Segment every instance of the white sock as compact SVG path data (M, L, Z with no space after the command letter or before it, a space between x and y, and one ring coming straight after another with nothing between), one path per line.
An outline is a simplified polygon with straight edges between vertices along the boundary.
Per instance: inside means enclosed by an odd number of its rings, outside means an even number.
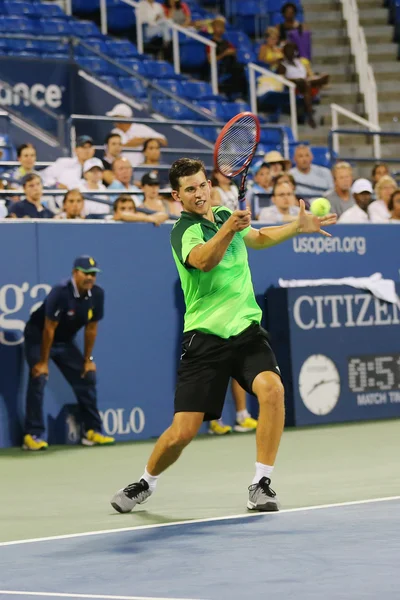
M267 465L257 462L255 463L256 471L256 472L252 482L252 484L256 484L259 483L260 479L263 477L271 478L274 467L274 466Z
M159 476L153 476L149 474L147 470L147 465L144 472L144 473L141 478L142 479L143 479L148 483L150 491L154 492L156 488Z
M250 417L250 415L246 409L243 410L239 411L236 412L236 421L239 423L243 422L245 419Z

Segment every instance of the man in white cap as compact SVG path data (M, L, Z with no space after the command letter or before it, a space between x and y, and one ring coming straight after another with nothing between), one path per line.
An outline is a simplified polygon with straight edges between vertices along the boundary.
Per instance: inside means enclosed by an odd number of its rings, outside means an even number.
M352 194L356 204L343 213L338 220L338 224L349 224L370 223L369 208L372 199L373 189L371 183L366 179L361 178L355 181L351 189Z
M106 188L102 182L104 166L101 160L97 158L91 158L84 163L83 168L83 178L80 183L78 188L82 193L89 192L100 192L106 190ZM110 211L110 206L96 201L95 199L108 200L108 196L99 194L93 197L93 200L85 199L84 208L84 215L93 214L108 214Z
M134 148L143 147L144 143L150 138L159 140L162 146L167 146L167 141L165 137L147 125L138 123L121 122L116 121L112 133L120 135L123 147L128 148ZM123 103L119 103L111 110L106 113L106 116L119 118L133 119L133 112L131 107ZM129 153L128 158L134 167L143 162L143 155L140 153Z

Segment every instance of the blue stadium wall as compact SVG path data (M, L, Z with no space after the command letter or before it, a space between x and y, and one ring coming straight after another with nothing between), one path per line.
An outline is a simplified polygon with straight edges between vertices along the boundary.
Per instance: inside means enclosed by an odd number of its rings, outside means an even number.
M143 224L85 223L77 224L10 222L0 225L0 254L3 258L0 273L0 448L21 443L27 373L23 355L23 328L31 310L41 302L52 285L69 275L73 259L80 254L92 254L103 268L97 282L104 287L106 296L105 317L100 327L94 354L98 369L98 397L105 430L115 435L118 440L145 439L157 436L170 422L173 412L173 397L177 363L179 359L183 304L181 292L169 245L170 226L154 227ZM332 239L302 236L269 250L249 253L255 289L260 305L264 307L266 289L277 285L280 277L287 279L355 276L367 276L378 271L398 282L400 265L399 241L397 227L383 226L336 226ZM45 399L45 410L49 442L75 443L79 437L75 399L56 367L52 364ZM373 406L369 410L344 417L334 411L309 422L325 422L366 418L400 416L400 402L391 409ZM373 330L360 322L359 330L365 333L366 353L373 348L374 335L399 338L399 320L392 319L391 324ZM354 329L331 329L327 326L326 335L335 335L331 342L345 348L346 336L353 335ZM311 354L303 337L302 347L288 348L288 353L300 352L303 359ZM233 405L230 400L226 405L224 416L229 423L234 419ZM343 402L349 402L343 386ZM360 293L355 290L346 293Z

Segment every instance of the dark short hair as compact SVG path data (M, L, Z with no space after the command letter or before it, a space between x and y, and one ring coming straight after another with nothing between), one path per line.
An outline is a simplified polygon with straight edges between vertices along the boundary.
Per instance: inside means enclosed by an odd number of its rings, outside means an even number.
M76 188L68 190L63 199L63 205L65 204L70 194L78 192L79 193L83 201L85 201L84 200L83 196L81 192L78 188Z
M110 132L106 137L103 144L108 145L109 140L114 137L119 137L122 142L122 138L120 134L114 132Z
M276 181L273 186L272 195L273 196L275 196L276 190L278 186L283 185L291 185L287 182L282 182Z
M34 145L30 143L24 143L17 147L17 156L19 159L24 149L31 148L35 150L36 153L36 149Z
M400 194L400 188L396 188L392 194L388 203L388 210L391 211L393 210L394 206L394 200L395 196Z
M371 173L372 178L374 178L377 170L378 170L379 167L384 166L387 170L388 174L389 173L389 169L387 165L385 163L379 162L375 164L372 169L372 175Z
M160 148L161 148L161 144L159 140L160 139L154 138L148 138L144 143L143 147L142 152L145 152L149 143L152 142L157 142L159 147Z
M42 181L41 177L36 173L30 173L23 177L22 182L23 187L25 187L27 183L28 183L34 180L34 179L38 179L41 181Z
M207 179L207 174L206 169L204 164L201 160L197 159L186 158L182 158L177 160L173 163L169 172L169 178L170 184L173 190L178 191L180 186L179 178L185 177L194 175L201 171L202 171Z
M298 11L298 7L292 2L286 2L281 8L281 14L284 15L284 14L287 9L288 8L292 8L297 15Z
M133 205L136 212L136 205L134 201L130 195L126 194L122 194L114 201L113 206L113 212L117 211L120 204L127 202L131 202Z
M286 182L280 182L280 179L285 177L286 178L291 182L294 187L296 187L296 184L295 179L292 174L288 173L281 173L273 178L272 182L274 187L276 185L277 185L281 183L288 183Z

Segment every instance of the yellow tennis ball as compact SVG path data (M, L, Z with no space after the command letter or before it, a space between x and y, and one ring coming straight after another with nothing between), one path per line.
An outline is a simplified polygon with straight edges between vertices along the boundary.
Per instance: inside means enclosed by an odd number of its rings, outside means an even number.
M312 201L310 208L312 214L319 217L322 217L330 213L331 208L331 204L329 200L325 198L321 197L316 199Z

